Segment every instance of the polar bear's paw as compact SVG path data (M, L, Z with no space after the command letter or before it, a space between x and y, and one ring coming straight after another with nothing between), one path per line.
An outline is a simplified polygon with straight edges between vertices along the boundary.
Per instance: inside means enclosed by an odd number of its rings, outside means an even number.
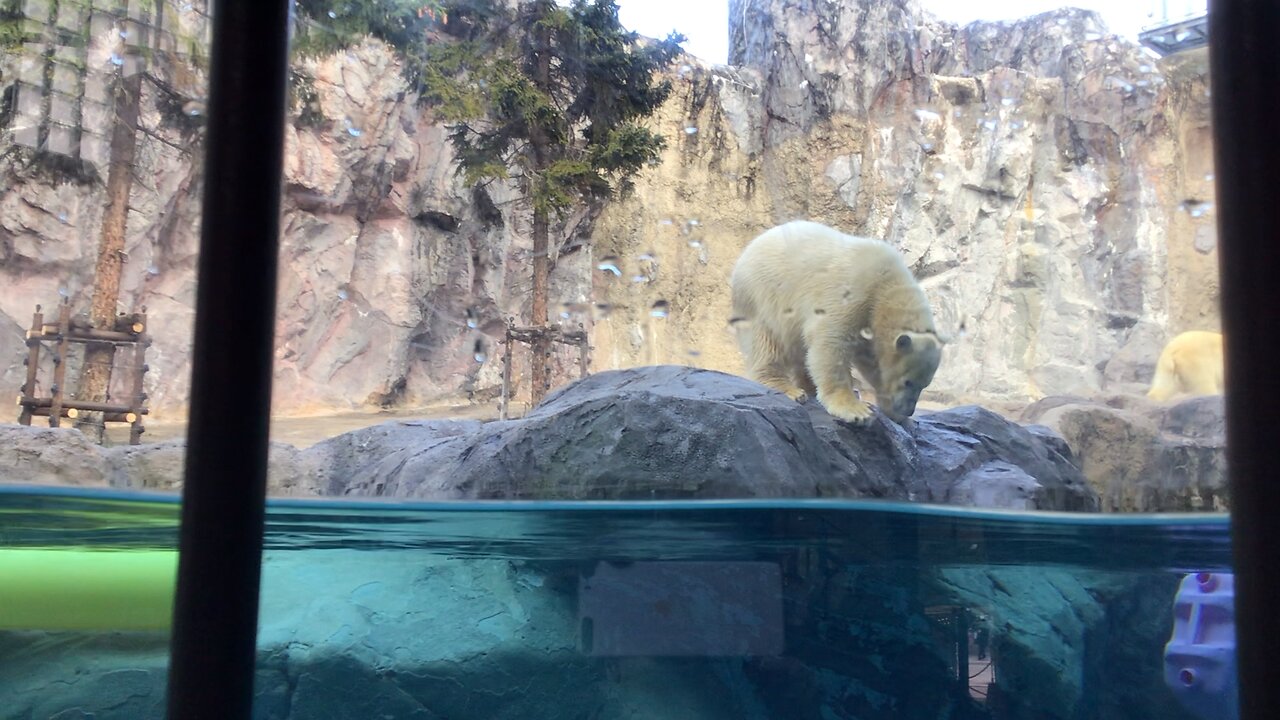
M829 414L838 419L856 425L868 425L874 416L871 406L851 394L847 395L842 394L820 401Z

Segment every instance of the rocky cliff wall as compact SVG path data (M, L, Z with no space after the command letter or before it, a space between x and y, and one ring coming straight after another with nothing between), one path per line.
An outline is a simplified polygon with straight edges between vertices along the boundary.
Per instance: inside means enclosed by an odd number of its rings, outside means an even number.
M948 25L933 20L908 1L735 0L731 5L732 66L709 67L689 58L671 69L677 90L653 121L670 140L662 162L641 176L633 196L562 220L550 303L562 321L590 328L594 370L671 362L738 372L741 368L728 324L727 276L742 245L771 224L803 216L888 240L902 249L930 292L943 328L968 328L949 353L928 399L994 401L1131 389L1147 378L1162 341L1176 331L1217 326L1217 298L1207 91L1203 56L1159 61L1107 32L1092 13L1065 10L1009 24ZM455 179L446 134L406 87L387 48L373 41L328 58L298 64L303 81L287 134L275 405L283 415L464 397L487 401L499 386L501 322L524 311L529 295L529 223L511 187L496 184L472 191ZM201 174L189 126L149 93L143 120L157 138L143 137L131 212L122 311L147 306L154 336L148 385L156 417L177 417L186 401ZM35 304L54 305L61 293L86 306L103 198L101 183L77 183L10 153L0 175L0 384L16 389L21 383L22 334Z

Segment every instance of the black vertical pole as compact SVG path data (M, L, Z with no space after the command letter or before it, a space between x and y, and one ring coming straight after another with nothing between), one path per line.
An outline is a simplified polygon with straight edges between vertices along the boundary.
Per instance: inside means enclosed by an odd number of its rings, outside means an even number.
M202 217L189 422L168 695L169 719L241 720L251 715L264 510L285 109L289 0L216 0L213 14Z
M1277 347L1280 332L1280 214L1280 144L1277 140L1277 124L1280 120L1280 3L1275 0L1210 0L1210 60L1222 309L1226 354L1228 464L1230 473L1241 715L1244 720L1280 719L1280 685L1273 677L1280 641L1280 596L1275 579L1280 569L1280 351Z

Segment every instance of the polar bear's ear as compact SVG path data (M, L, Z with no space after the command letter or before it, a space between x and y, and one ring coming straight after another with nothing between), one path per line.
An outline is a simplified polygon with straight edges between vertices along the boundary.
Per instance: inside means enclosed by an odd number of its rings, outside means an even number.
M913 342L911 337L909 334L903 333L898 336L896 340L896 349L901 352L906 352L911 350Z

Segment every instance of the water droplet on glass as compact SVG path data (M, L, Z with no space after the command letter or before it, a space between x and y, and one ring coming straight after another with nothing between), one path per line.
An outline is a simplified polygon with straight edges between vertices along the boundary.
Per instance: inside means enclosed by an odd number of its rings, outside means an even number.
M614 256L608 256L604 258L597 264L597 268L602 271L611 273L618 277L622 274L618 265L618 258Z
M58 294L62 297L69 297L69 293L66 287L59 287Z
M476 352L474 355L475 362L483 364L487 359L487 355L483 352Z
M1005 97L1001 99L1001 104L1004 106L1011 106L1015 101L1015 99L1011 97Z
M694 135L698 132L698 128L694 126L687 126L684 130L686 134L690 135Z
M345 301L348 297L348 292L344 289L340 289L337 294L338 298Z
M202 115L204 111L204 103L202 102L193 100L185 103L182 109L185 114L193 117Z
M568 311L561 311L559 316L562 320L566 320L570 319L571 315Z
M922 149L926 151L931 151L934 147L933 143L926 142L921 144Z
M650 313L652 317L663 318L668 317L669 309L669 303L664 300L658 300L652 305Z
M1127 93L1133 91L1134 87L1132 84L1126 83L1122 85L1122 89Z
M475 310L472 308L468 308L466 312L466 326L470 329L476 329L478 326Z
M355 137L359 137L362 135L362 131L357 128L353 127L348 127L347 132L350 136Z
M337 13L335 11L331 10L327 13L329 18L334 19L338 18L337 17Z
M1190 199L1183 202L1180 207L1189 214L1192 218L1198 218L1203 216L1212 209L1212 203L1194 199Z
M68 223L68 216L66 212L59 212L57 215L57 219L64 224Z

